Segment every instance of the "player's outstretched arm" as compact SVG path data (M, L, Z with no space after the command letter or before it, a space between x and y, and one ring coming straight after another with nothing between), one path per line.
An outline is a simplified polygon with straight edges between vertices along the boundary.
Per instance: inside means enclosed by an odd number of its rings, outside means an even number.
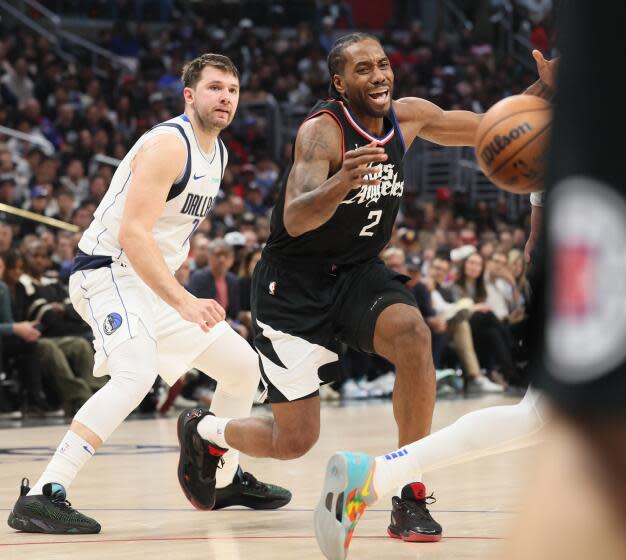
M205 330L224 318L224 311L214 300L198 300L184 289L177 281L169 269L151 232L164 208L169 190L185 166L187 156L186 149L178 138L170 134L164 134L147 141L138 152L132 162L132 176L126 200L118 239L135 271L150 288L167 303L176 309L184 319L197 323Z
M446 146L473 146L477 128L483 115L467 111L445 111L436 105L422 98L409 97L400 99L393 103L408 148L417 136L429 141ZM558 59L546 60L540 51L533 50L532 55L536 62L539 79L525 90L524 94L535 95L550 101L553 96L555 89Z
M292 237L296 237L321 226L331 218L339 205L349 191L362 185L379 185L380 180L366 177L381 171L377 168L368 167L372 164L384 161L387 157L382 147L376 147L374 143L345 153L342 160L342 138L340 129L330 116L323 115L306 122L301 126L296 139L294 163L287 182L284 213L283 217L286 230ZM329 177L334 168L339 170Z
M434 143L446 146L474 146L476 131L483 115L467 111L459 110L445 111L431 102L421 98L409 97L400 99L394 102L394 107L407 147L412 143L416 136Z

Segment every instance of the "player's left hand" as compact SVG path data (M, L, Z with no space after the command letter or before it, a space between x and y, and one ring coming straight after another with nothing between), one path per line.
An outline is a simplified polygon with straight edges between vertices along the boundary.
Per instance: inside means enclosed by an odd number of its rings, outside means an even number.
M558 69L559 57L547 61L539 50L533 49L532 55L536 63L539 77L544 83L544 84L552 89L556 89L556 77Z

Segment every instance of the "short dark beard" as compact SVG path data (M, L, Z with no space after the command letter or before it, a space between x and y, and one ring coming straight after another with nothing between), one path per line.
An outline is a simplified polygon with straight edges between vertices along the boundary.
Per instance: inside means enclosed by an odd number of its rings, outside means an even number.
M344 99L350 108L355 112L362 115L377 118L383 118L389 116L391 110L392 102L387 109L380 111L374 111L368 103L366 98L368 94L364 93L362 95L358 95L353 98L348 98L348 96L344 94ZM392 95L393 91L393 86L389 86L389 98L393 99Z

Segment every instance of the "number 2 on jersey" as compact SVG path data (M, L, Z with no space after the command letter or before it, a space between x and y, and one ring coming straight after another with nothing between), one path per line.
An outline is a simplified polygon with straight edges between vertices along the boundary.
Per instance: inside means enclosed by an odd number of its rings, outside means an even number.
M368 220L373 220L372 222L363 227L359 235L360 236L372 237L375 233L371 230L380 222L382 215L382 210L376 210L370 212L368 216Z

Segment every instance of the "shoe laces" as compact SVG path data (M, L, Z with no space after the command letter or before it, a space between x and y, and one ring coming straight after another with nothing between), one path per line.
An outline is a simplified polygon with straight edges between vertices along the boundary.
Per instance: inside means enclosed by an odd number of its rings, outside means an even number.
M212 467L212 463L215 458L204 454L202 464L202 474L205 478L209 477L209 471ZM222 469L226 461L221 456L217 462L217 469Z
M435 503L436 499L432 493L431 495L427 496L422 500L403 500L402 502L410 516L425 518L432 520L432 518L428 509L427 506Z
M250 473L244 471L242 478L241 484L246 486L252 489L257 490L268 491L268 486L260 481Z
M67 513L72 514L76 513L76 510L72 508L70 501L66 499L56 498L52 498L51 500L57 508Z

